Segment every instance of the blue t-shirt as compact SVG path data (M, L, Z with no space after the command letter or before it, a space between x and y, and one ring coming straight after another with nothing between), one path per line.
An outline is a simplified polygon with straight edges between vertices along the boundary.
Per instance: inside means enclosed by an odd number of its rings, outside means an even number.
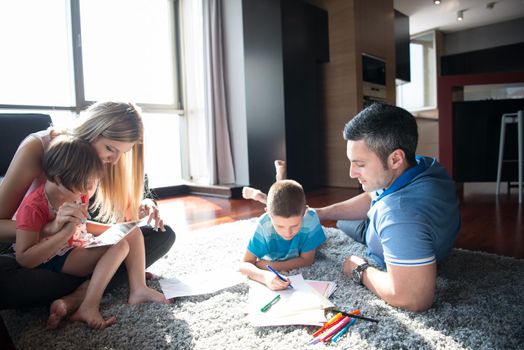
M366 234L366 241L368 248L368 255L384 268L386 264L402 266L420 266L442 261L450 252L460 229L460 213L456 196L454 182L450 179L445 170L434 158L424 157L417 157L418 167L422 167L419 173L405 186L396 191L385 196L372 205L367 215L370 221Z
M253 236L249 241L247 249L255 256L260 259L271 261L283 261L298 257L301 253L311 251L321 245L326 239L324 232L316 213L313 209L308 208L304 216L300 230L291 240L285 240L275 231L269 214L263 214L258 220L256 230Z

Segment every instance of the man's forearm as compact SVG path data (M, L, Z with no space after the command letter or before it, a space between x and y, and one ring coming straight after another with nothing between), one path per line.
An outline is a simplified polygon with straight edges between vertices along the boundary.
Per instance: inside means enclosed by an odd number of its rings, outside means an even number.
M398 307L412 311L425 311L432 305L434 294L424 290L419 290L414 286L403 286L396 288L391 274L387 272L381 271L373 267L368 267L363 275L363 283L369 290L392 306Z
M371 198L368 193L363 193L359 195L342 202L337 203L324 207L315 209L321 221L322 220L360 220L365 219L371 203Z

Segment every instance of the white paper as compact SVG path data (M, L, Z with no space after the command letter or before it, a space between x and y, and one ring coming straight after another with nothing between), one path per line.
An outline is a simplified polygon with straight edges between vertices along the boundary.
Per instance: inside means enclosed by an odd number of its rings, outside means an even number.
M252 325L257 326L294 325L321 325L327 321L324 310L335 305L306 283L301 274L289 277L294 288L277 291L272 291L263 284L250 280L249 301L248 309L249 315L249 319ZM259 310L277 295L280 295L280 300L265 312Z
M169 278L165 279L160 279L159 282L166 299L177 297L186 296L209 294L225 289L246 281L247 277L239 272L227 273L207 272L209 273L201 273Z

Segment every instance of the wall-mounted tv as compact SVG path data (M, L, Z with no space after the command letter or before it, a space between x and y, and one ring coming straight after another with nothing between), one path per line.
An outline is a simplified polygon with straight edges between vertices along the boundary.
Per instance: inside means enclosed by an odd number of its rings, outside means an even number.
M386 85L385 63L382 59L372 56L363 53L362 57L362 61L363 81L366 82L375 84L380 85Z

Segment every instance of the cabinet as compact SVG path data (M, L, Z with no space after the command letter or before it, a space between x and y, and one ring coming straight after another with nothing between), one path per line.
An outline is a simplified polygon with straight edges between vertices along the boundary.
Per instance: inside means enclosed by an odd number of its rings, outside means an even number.
M524 108L524 99L509 99L505 100L490 100L453 102L453 160L453 177L456 182L492 182L496 181L501 119L503 113L514 113ZM508 124L506 130L506 137L504 159L517 159L517 124ZM503 163L502 181L517 181L518 169L516 163Z
M245 67L246 115L249 173L249 184L266 192L275 180L274 160L281 159L287 161L287 177L301 183L306 191L320 187L323 170L324 143L323 132L324 121L322 108L321 71L320 66L329 59L328 23L327 12L319 8L300 0L281 0L263 1L245 0L243 4Z

